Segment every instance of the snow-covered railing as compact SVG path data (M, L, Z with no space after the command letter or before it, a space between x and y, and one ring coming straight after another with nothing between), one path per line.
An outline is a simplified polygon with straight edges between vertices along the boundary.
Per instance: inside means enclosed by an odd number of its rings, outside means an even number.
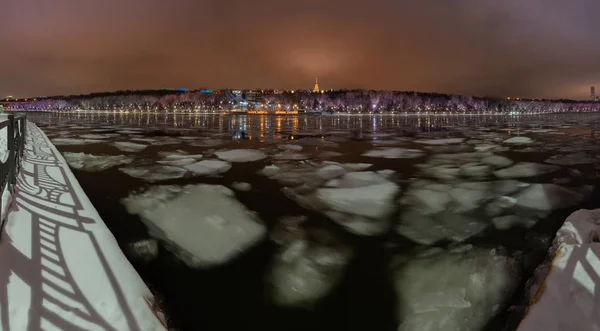
M13 193L14 185L21 166L21 161L23 154L25 142L26 126L26 114L8 114L1 118L0 127L0 190L2 198L0 201L0 234L2 231L2 225L7 215L9 199L7 197Z

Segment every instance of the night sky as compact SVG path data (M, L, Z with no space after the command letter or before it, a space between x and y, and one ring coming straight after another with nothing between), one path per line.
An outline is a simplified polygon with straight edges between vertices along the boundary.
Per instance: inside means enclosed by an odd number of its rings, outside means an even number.
M273 88L288 89L311 88L318 76L323 88L356 88L423 91L481 95L587 99L590 85L600 85L600 0L303 0L31 0L0 0L0 95L35 96L84 93L125 89L150 89L167 87L208 88Z

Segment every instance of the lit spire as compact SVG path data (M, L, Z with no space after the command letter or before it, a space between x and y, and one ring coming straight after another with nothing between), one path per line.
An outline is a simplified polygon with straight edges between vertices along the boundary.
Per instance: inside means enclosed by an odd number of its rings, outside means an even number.
M320 91L318 80L318 78L316 78L315 87L314 85L313 92L315 93L319 93Z

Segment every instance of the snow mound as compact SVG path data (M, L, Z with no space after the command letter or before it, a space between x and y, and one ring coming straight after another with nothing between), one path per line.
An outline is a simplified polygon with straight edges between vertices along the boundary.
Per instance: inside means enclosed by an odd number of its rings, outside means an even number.
M556 171L560 169L558 166L527 162L521 162L516 164L511 167L495 171L494 174L496 177L503 178L521 178L538 176L548 174Z
M129 213L138 214L142 220L150 229L152 234L166 243L166 247L173 252L188 265L195 268L203 268L223 264L239 255L244 251L258 243L266 234L266 228L260 219L235 199L232 191L222 186L214 185L191 185L183 187L163 186L155 186L143 193L130 196L122 200Z
M422 140L418 140L414 142L416 143L428 145L442 145L455 144L459 144L465 141L465 139L463 138L450 138L446 139L438 139Z
M126 152L140 152L147 148L149 146L147 145L140 144L129 142L116 142L112 144L121 151Z
M62 154L71 168L92 172L102 171L115 166L129 164L133 162L134 158L122 155L113 156L101 155L96 155L81 153L76 153L66 152Z
M228 171L232 167L230 163L218 160L205 160L199 162L184 166L184 168L192 172L197 175L214 175L224 173Z
M503 143L508 144L528 144L533 143L533 139L532 139L528 137L513 137L503 141Z
M237 150L222 151L214 153L219 159L230 162L251 162L261 160L267 157L264 153L258 150L248 149L235 149Z
M536 271L537 278L531 292L536 295L523 320L519 326L518 331L529 331L546 330L550 331L573 330L596 330L598 325L597 316L597 270L600 270L600 245L598 240L600 232L600 210L579 210L570 215L558 232L549 251L550 263L539 267Z
M156 166L140 167L131 167L119 168L120 171L132 177L144 180L148 182L154 182L167 180L176 179L184 177L187 172L186 170L178 167L166 166L162 165L160 166Z
M515 291L519 281L519 273L518 264L515 259L500 254L493 250L478 249L476 248L465 252L451 253L445 252L411 260L397 269L394 274L395 289L398 297L398 318L401 322L398 329L402 331L477 331L482 329L490 319L505 307L506 302Z
M424 155L423 150L399 148L383 148L372 150L361 155L367 157L377 158L394 159L418 158Z

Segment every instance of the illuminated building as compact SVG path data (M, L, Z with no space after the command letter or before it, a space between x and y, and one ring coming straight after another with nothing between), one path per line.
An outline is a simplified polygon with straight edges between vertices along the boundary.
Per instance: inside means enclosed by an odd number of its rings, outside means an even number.
M590 97L592 101L596 101L597 100L595 90L595 86L591 86L590 89Z
M315 87L314 85L313 92L315 93L319 93L320 91L318 80L318 78L316 78Z

